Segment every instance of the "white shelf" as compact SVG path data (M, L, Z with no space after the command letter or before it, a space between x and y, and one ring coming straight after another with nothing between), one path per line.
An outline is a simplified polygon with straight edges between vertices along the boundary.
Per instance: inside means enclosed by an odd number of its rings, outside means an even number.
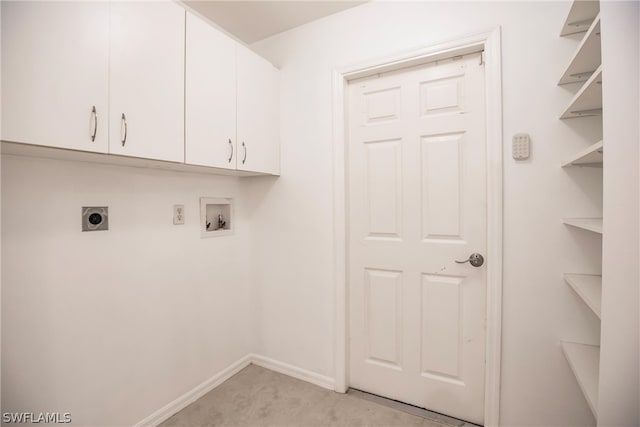
M597 420L598 392L599 363L600 355L600 347L596 346L566 342L561 343L566 358L588 403L591 410Z
M598 275L576 274L568 274L569 273L563 275L566 282L595 314L601 319L601 304L602 282L602 277Z
M566 218L562 220L564 224L579 228L601 234L603 233L602 224L602 218Z
M590 27L575 53L569 63L563 75L558 83L560 85L579 82L586 81L601 64L600 18L598 15Z
M570 10L561 30L560 35L563 36L574 34L586 31L599 12L599 1L592 1L574 0Z
M563 25L560 35L564 36L580 33L585 33L559 80L558 85L584 82L576 94L561 115L560 119L595 116L602 116L602 66L600 5L599 1L573 0L567 17ZM588 345L562 341L561 345L565 356L574 375L596 420L598 408L598 389L600 354L600 346ZM566 273L563 276L566 283L595 314L601 319L602 289L602 275ZM562 167L580 166L603 167L603 141L601 140L574 155ZM603 218L563 218L563 224L603 235Z
M563 119L578 117L593 116L602 114L602 66L599 66L597 69L585 83L572 100L560 118Z
M580 152L576 155L570 160L563 164L562 167L578 166L599 167L603 167L603 141L599 141L586 149Z

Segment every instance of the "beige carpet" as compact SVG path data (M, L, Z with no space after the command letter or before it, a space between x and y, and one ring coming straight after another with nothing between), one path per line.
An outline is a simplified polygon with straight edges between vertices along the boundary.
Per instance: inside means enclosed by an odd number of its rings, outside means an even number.
M160 426L341 426L405 426L428 427L451 427L446 424L442 424L351 395L337 393L254 365L250 365L224 383L164 422Z

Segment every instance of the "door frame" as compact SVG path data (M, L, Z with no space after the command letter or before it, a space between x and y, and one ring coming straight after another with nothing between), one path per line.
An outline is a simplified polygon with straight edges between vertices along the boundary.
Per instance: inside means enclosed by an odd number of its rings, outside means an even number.
M346 93L349 81L363 77L484 50L485 73L487 192L487 260L487 281L484 426L497 427L499 423L501 357L502 277L503 195L503 167L501 47L501 28L498 26L490 30L403 53L333 70L333 188L334 278L335 288L334 359L335 391L345 393L349 386L349 348L348 247L348 203L347 178L348 174L346 104Z

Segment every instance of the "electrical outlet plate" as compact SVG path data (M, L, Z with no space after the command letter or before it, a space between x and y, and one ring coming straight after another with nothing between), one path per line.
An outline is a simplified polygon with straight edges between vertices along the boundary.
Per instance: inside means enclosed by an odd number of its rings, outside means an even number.
M512 141L512 155L515 160L527 160L530 156L530 138L528 134L524 133L518 133L513 136Z
M184 212L184 205L174 205L173 208L173 224L176 225L184 225L185 221Z
M104 231L108 230L108 207L82 207L82 212L81 216L82 224L82 231Z

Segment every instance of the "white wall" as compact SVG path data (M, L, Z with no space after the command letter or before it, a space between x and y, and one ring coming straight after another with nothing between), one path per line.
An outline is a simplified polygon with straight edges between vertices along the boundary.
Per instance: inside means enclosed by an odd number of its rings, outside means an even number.
M1 248L2 232L2 221L1 208L2 204L1 197L1 166L2 156L0 153L0 413L3 413L1 380L2 376L2 346L1 341L2 320L1 322L2 317L1 313L2 309L2 300L1 296L2 292L2 252ZM0 102L0 132L2 128L2 108ZM2 64L1 55L0 56L0 81L2 80L1 77ZM1 33L1 24L2 20L1 11L2 8L0 8L0 35ZM0 84L0 100L1 98L1 91L2 89Z
M592 168L563 170L558 165L569 156L601 138L599 119L586 118L563 122L557 118L578 87L556 87L556 83L579 41L558 37L570 2L471 2L379 2L366 4L276 36L252 46L281 68L282 177L276 182L255 180L251 185L256 204L252 216L254 280L259 297L258 320L260 341L258 353L329 376L334 375L334 313L332 193L332 70L501 26L503 30L504 172L504 288L501 417L502 425L579 426L596 424L559 347L560 339L596 344L599 340L599 321L562 281L562 272L600 273L601 238L563 226L560 219L566 216L601 216L601 172ZM510 158L510 138L516 132L528 132L533 140L531 160L517 163Z
M246 202L239 179L41 159L26 158L4 155L2 159L2 349L3 412L70 412L75 425L129 425L138 422L252 351L252 324L249 310L250 286L245 266L249 236ZM235 197L234 236L201 239L199 227L199 196ZM81 206L110 206L109 231L81 233ZM186 225L172 225L172 204L185 204Z
M640 325L638 300L640 277L639 273L638 220L639 215L638 188L638 146L640 142L639 120L640 116L639 97L640 2L619 3L601 2L603 74L603 109L605 158L604 237L601 356L598 413L598 426L640 426L640 400L639 339Z

